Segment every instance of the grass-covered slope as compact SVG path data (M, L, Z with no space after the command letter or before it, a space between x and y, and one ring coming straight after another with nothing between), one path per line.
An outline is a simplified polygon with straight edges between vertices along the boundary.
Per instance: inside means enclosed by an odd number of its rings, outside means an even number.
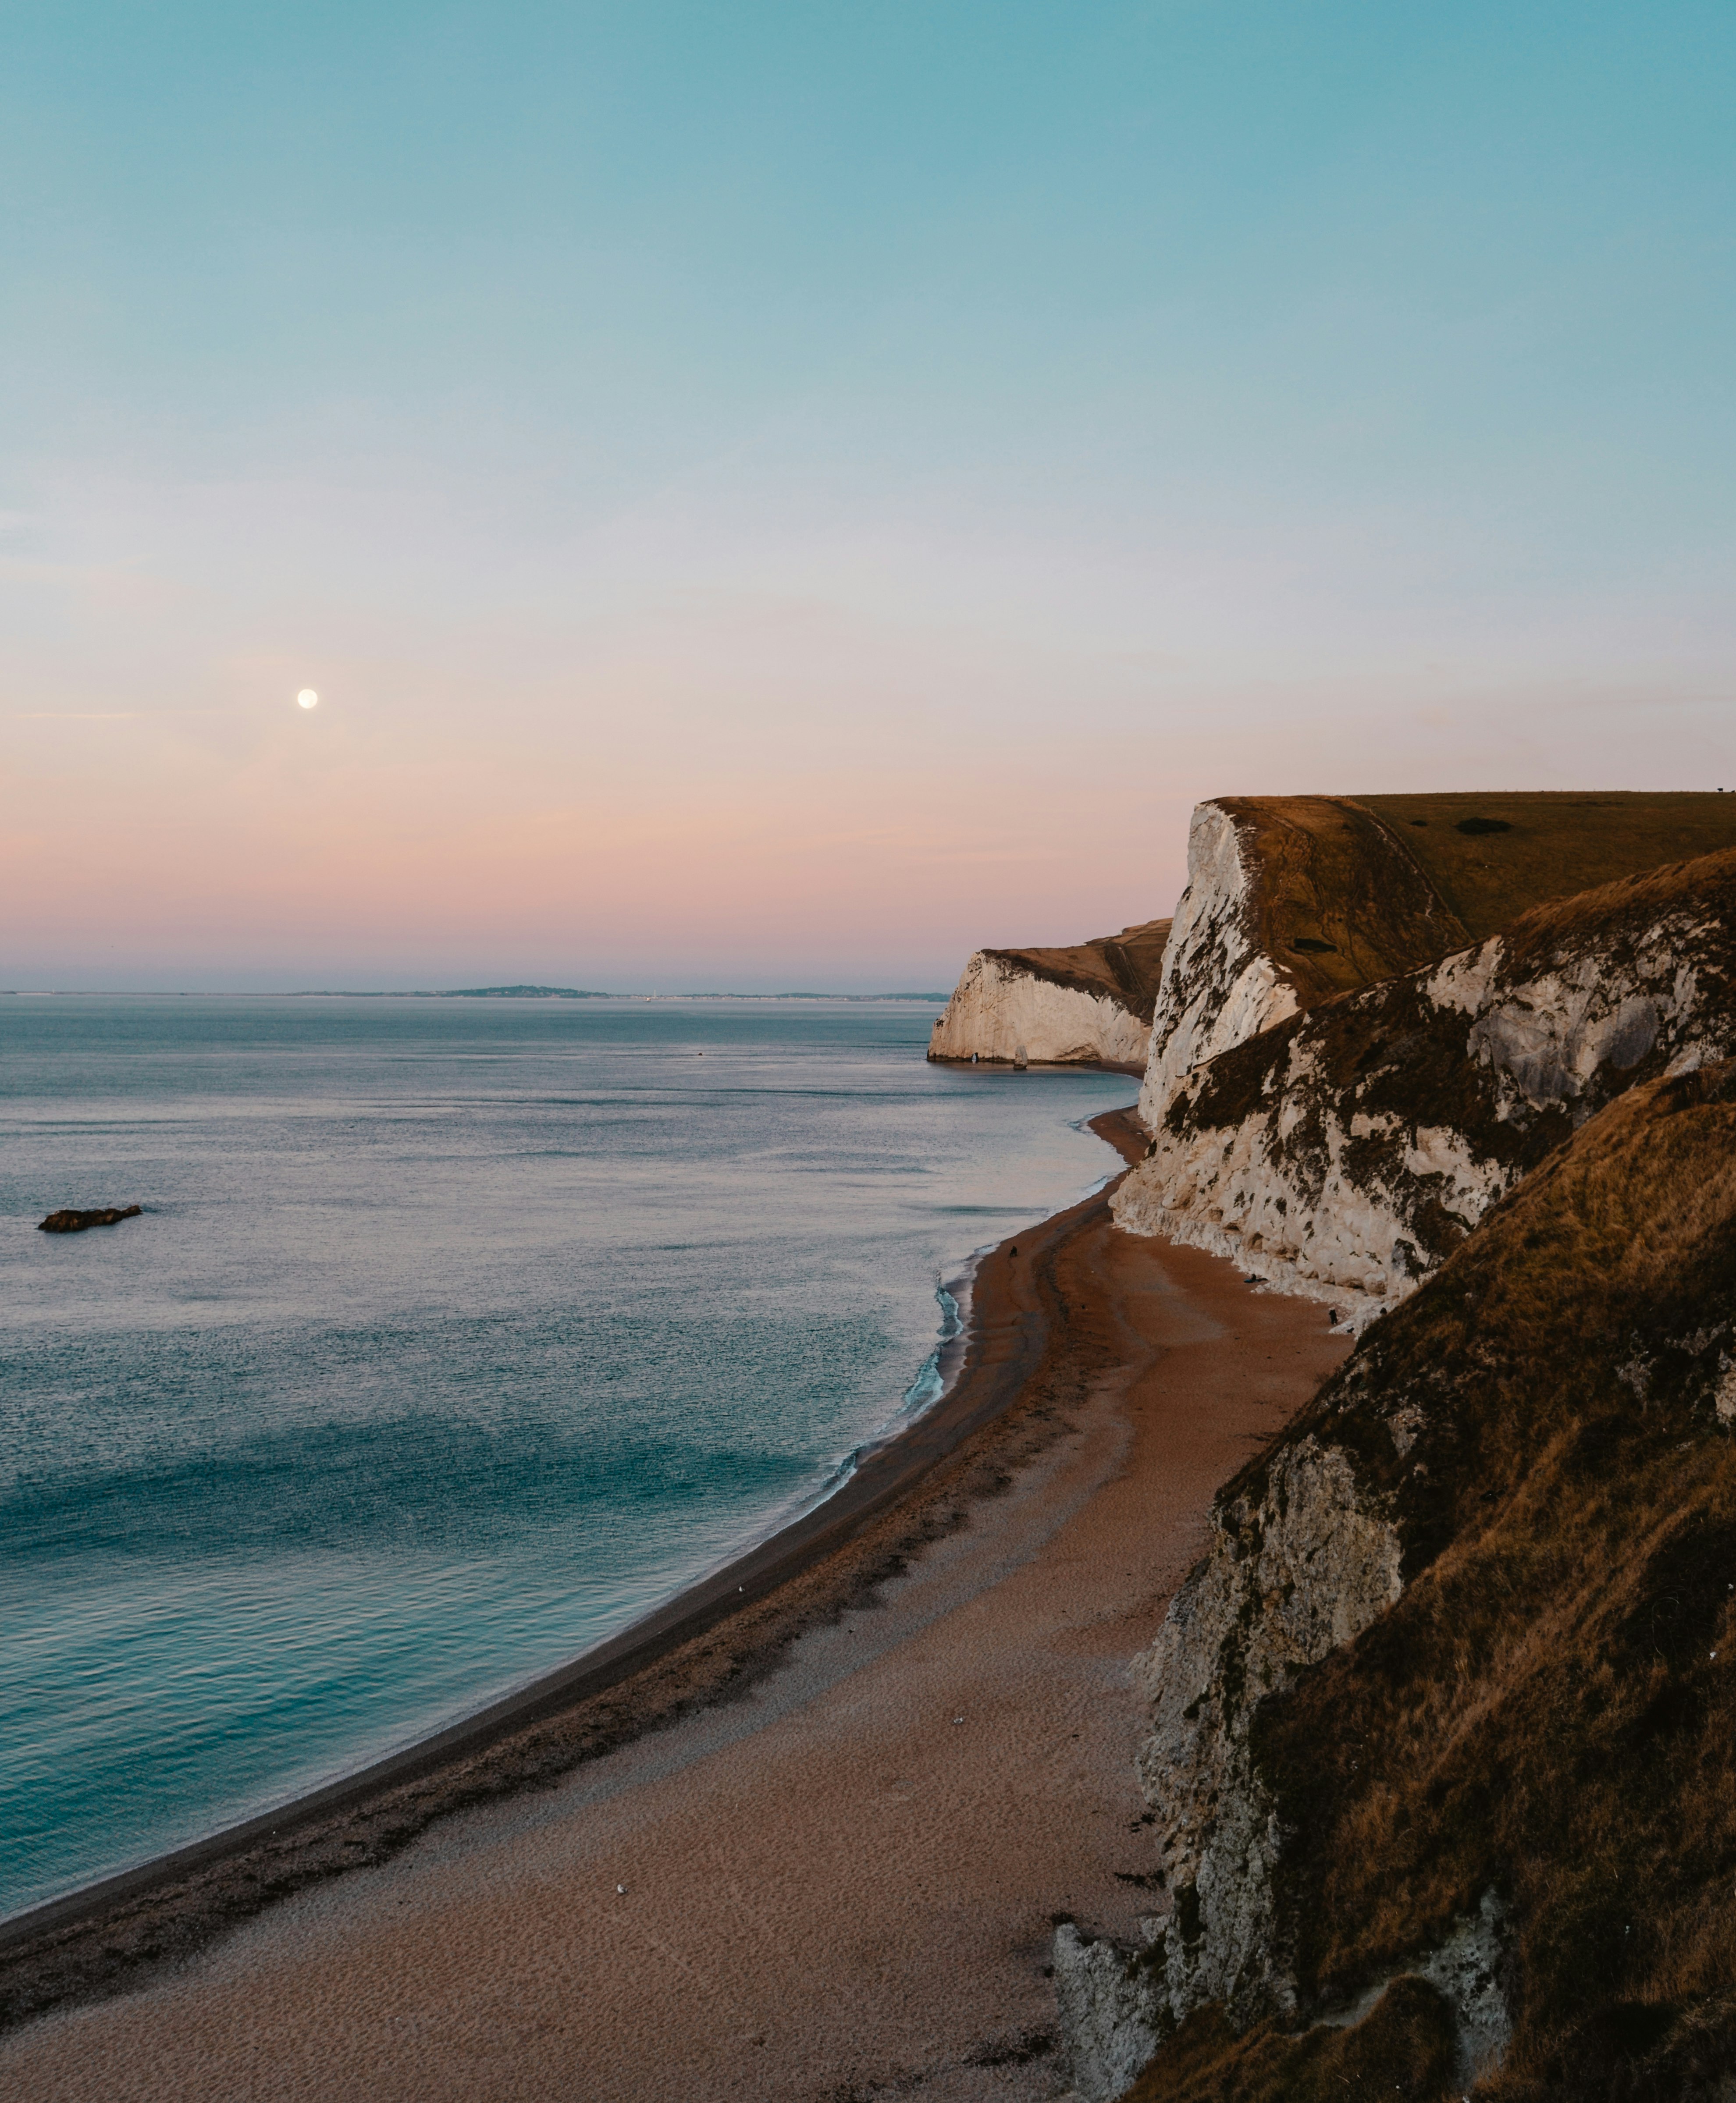
M1736 847L1736 794L1600 794L1225 797L1200 803L1190 822L1187 887L1177 906L1152 1019L1140 1115L1155 1131L1192 1070L1298 1011L1382 982L1491 936L1538 905L1662 865Z
M1736 847L1736 793L1547 793L1217 798L1216 805L1235 820L1243 861L1251 872L1252 936L1284 971L1301 1007L1395 976L1502 930L1533 908L1664 865Z
M1240 859L1250 878L1243 909L1252 945L1273 958L1302 1008L1341 992L1373 983L1464 945L1472 937L1440 896L1402 830L1382 822L1352 798L1325 796L1252 797L1214 798L1235 824Z
M1405 846L1444 905L1467 930L1466 940L1482 940L1534 906L1654 867L1736 847L1736 795L1712 792L1535 792L1362 797L1355 800Z
M1604 1109L1500 1205L1428 1284L1368 1335L1311 1407L1223 1493L1219 1509L1244 1514L1220 1536L1220 1554L1256 1554L1245 1514L1266 1512L1287 1452L1342 1454L1361 1511L1396 1532L1403 1589L1358 1634L1262 1697L1240 1676L1253 1624L1284 1606L1253 1598L1224 1636L1216 1690L1252 1705L1247 1736L1254 1789L1277 1835L1267 1945L1306 2018L1386 1992L1360 2024L1305 2030L1269 2015L1236 2035L1220 2005L1193 2009L1131 2092L1138 2100L1460 2094L1448 2002L1410 1972L1480 1905L1499 1909L1511 2043L1476 2092L1500 2102L1720 2097L1736 2062L1736 1063L1639 1086ZM1191 1932L1184 1893L1170 1933Z

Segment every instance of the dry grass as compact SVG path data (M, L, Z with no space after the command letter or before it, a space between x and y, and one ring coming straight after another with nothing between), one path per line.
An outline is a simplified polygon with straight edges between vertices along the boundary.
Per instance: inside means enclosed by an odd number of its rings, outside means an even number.
M1356 799L1406 846L1439 895L1476 941L1499 931L1525 909L1649 868L1736 847L1736 796L1707 792L1493 794L1366 797ZM1459 825L1481 819L1502 821L1507 830L1462 834Z
M1302 1007L1402 973L1503 929L1534 907L1667 865L1736 847L1736 794L1549 794L1391 797L1236 797L1216 799L1238 822L1244 853L1257 870L1255 937L1290 977ZM1460 831L1463 824L1500 825L1500 831Z
M1712 1404L1723 1360L1736 1357L1736 1068L1634 1090L1591 1123L1493 1215L1433 1281L1369 1337L1298 1425L1350 1447L1365 1481L1390 1498L1404 1541L1407 1591L1389 1614L1261 1711L1256 1754L1291 1831L1283 1896L1306 1988L1330 1999L1404 1966L1493 1887L1511 1908L1516 2039L1491 2097L1675 2097L1736 2064L1736 1445ZM1427 1421L1413 1447L1400 1456L1387 1422L1403 1402L1421 1403ZM1300 2093L1283 2085L1200 2093Z
M1352 2030L1315 2029L1300 2037L1287 2036L1266 2024L1238 2038L1216 2008L1200 2011L1182 2025L1130 2092L1125 2103L1391 2103L1393 2097L1433 2103L1451 2093L1455 2043L1453 2016L1439 1994L1425 1981L1408 1977L1395 1980L1367 2018Z
M1361 806L1347 798L1326 797L1240 797L1215 799L1237 823L1244 857L1257 872L1253 900L1255 940L1283 967L1303 1007L1412 969L1471 940L1401 839Z

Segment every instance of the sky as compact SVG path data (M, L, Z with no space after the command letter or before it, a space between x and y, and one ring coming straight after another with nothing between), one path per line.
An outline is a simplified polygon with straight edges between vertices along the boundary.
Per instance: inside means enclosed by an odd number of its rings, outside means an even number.
M1173 909L1192 804L1212 794L1736 785L1735 9L1712 4L928 0L234 5L11 0L0 115L0 985L230 989L540 982L631 990L946 988L977 945L1077 940Z

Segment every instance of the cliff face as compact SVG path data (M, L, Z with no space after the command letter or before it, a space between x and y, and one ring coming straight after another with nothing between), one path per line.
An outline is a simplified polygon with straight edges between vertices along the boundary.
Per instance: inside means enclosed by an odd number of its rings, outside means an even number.
M1229 798L1198 806L1190 829L1188 885L1178 908L1158 999L1141 1115L1155 1130L1190 1069L1302 1009L1404 972L1505 930L1529 909L1670 863L1736 848L1736 798L1719 794L1547 793L1493 796Z
M1347 2094L1729 2103L1736 2084L1736 798L1605 796L1232 800L1200 807L1157 1006L1142 1105L1153 1145L1113 1201L1122 1225L1210 1248L1282 1287L1333 1300L1369 1329L1340 1375L1217 1499L1210 1545L1133 1675L1148 1718L1137 1761L1161 1898L1133 1947L1062 1927L1054 1945L1057 1996L1077 2089L1085 2101L1312 2103Z
M1177 907L1164 963L1140 1111L1149 1127L1157 1127L1191 1068L1324 998L1383 978L1462 944L1466 933L1399 839L1373 815L1347 798L1225 798L1199 805L1190 825L1187 887Z
M1525 915L1506 935L1284 1020L1181 1077L1168 1093L1151 1157L1124 1183L1114 1203L1121 1225L1221 1253L1284 1288L1338 1301L1358 1323L1404 1295L1451 1252L1493 1203L1595 1111L1636 1083L1736 1050L1736 850L1606 887Z
M1169 921L1142 923L1074 947L978 951L971 958L945 1012L934 1026L928 1056L938 1060L1098 1064L1143 1072Z
M1218 1498L1212 1543L1135 1672L1149 1719L1138 1764L1169 1911L1137 1950L1060 1931L1056 1976L1079 2092L1086 2099L1406 2094L1502 2099L1714 2097L1736 2056L1736 1064L1636 1085L1587 1122L1358 1348L1318 1398ZM1128 2066L1148 2044L1155 2055L1129 2092Z

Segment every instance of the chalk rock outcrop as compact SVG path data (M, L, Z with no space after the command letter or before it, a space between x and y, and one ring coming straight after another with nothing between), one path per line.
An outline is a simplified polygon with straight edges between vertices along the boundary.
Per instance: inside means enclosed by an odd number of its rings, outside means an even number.
M1444 1260L1496 1202L1591 1114L1628 1087L1736 1049L1736 850L1615 883L1526 914L1508 932L1426 967L1291 1016L1179 1077L1155 1128L1152 1154L1122 1185L1113 1202L1121 1225L1220 1253L1281 1288L1338 1302L1358 1326L1405 1294Z
M1057 1930L1053 1946L1053 1976L1073 2091L1081 2103L1113 2103L1126 2093L1173 2025L1164 1985L1161 1942L1140 1950L1082 1934L1073 1923L1064 1923Z
M1293 1014L1343 990L1374 982L1463 944L1467 933L1399 838L1369 811L1347 798L1302 797L1221 798L1197 806L1190 825L1187 886L1177 906L1164 964L1139 1112L1155 1130L1192 1069Z
M1170 923L1160 919L1067 949L986 949L973 954L933 1034L928 1056L938 1060L982 1060L1013 1064L1094 1064L1143 1072L1162 958Z
M1386 1497L1362 1482L1351 1455L1306 1434L1235 1479L1214 1505L1212 1547L1176 1595L1154 1644L1133 1663L1133 1684L1151 1718L1135 1765L1152 1813L1159 1878L1171 1892L1173 1910L1142 1949L1083 1936L1070 1923L1057 1931L1053 1953L1057 1996L1075 2086L1085 2103L1113 2103L1160 2044L1194 2010L1216 2003L1239 2029L1267 2016L1292 2022L1303 2012L1274 1883L1285 1839L1283 1821L1250 1754L1249 1727L1262 1701L1360 1632L1400 1595L1400 1545Z
M1400 1592L1399 1538L1380 1497L1360 1485L1351 1456L1307 1435L1275 1452L1268 1466L1236 1483L1215 1508L1213 1548L1176 1597L1154 1645L1134 1663L1134 1688L1150 1705L1151 1727L1135 1766L1153 1812L1160 1865L1175 1900L1174 1926L1168 1939L1164 1990L1175 2020L1205 2001L1221 2001L1240 2019L1295 2012L1297 1994L1274 1924L1271 1878L1280 1843L1274 1811L1249 1756L1248 1727L1257 1702L1365 1628Z

